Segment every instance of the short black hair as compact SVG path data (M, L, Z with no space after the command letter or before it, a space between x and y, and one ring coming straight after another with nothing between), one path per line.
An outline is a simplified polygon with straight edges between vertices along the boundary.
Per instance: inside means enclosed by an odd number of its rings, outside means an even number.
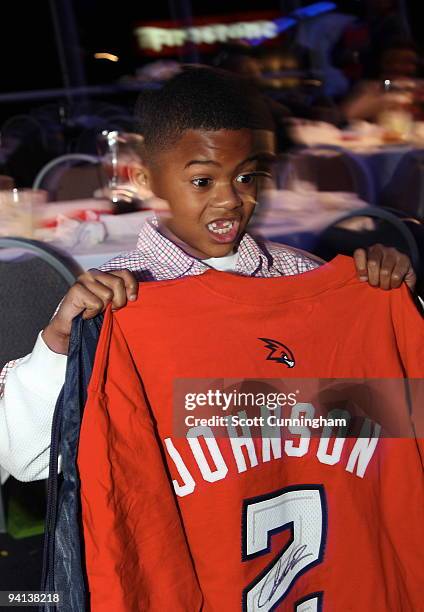
M260 92L244 79L226 71L208 67L185 67L181 72L167 81L160 89L144 92L139 96L135 110L137 130L144 138L143 147L148 156L171 146L188 130L217 131L223 129L236 130L245 128L275 130L274 122L270 111Z

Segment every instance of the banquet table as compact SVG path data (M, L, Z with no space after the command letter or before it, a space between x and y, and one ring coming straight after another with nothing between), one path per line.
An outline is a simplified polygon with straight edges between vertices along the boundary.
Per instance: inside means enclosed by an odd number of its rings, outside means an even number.
M374 188L377 200L384 190L389 184L399 163L408 152L415 150L415 148L409 145L403 145L401 146L386 146L378 149L357 151L356 154L362 158L367 165L374 183Z
M371 185L369 191L373 194L371 203L379 204L383 193L390 183L397 169L399 164L405 155L417 149L408 145L400 145L396 146L388 146L372 148L354 149L339 147L337 148L341 153L346 152L354 161L356 158L358 164L363 167ZM308 150L316 155L326 155L326 150L325 146L317 146L317 148Z
M375 198L375 203L378 203L381 195L390 182L400 162L407 153L424 149L424 123L418 121L415 133L406 142L385 142L382 136L382 131L380 126L361 121L342 131L335 126L321 122L304 122L294 126L292 134L294 139L302 149L312 152L325 154L325 148L339 150L359 159L366 169L372 181Z
M152 210L142 210L137 212L118 215L110 214L110 203L105 200L88 199L65 202L48 203L38 215L39 221L45 227L35 231L35 239L46 240L65 254L69 255L85 270L98 267L119 254L136 249L138 233L144 221L153 215ZM85 213L87 217L86 221L81 220ZM86 227L86 231L82 234L80 230ZM101 226L100 235L97 226Z
M104 242L94 245L77 245L71 248L62 246L58 242L56 245L63 251L72 256L75 261L85 270L92 268L98 268L105 263L121 253L136 249L137 237L133 233L119 238L107 238Z
M322 231L335 223L349 212L363 209L368 204L352 193L346 192L321 192L313 190L302 190L296 191L269 189L263 193L261 201L257 208L249 226L249 231L265 239L312 251ZM354 230L373 229L373 222L369 219L360 218L346 222L345 227Z

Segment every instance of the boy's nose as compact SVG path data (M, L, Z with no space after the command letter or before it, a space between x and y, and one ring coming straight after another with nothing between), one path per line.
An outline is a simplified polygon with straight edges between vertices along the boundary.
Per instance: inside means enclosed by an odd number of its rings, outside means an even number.
M221 185L215 199L214 204L216 207L228 209L233 209L242 206L242 199L240 195L235 188L231 185Z

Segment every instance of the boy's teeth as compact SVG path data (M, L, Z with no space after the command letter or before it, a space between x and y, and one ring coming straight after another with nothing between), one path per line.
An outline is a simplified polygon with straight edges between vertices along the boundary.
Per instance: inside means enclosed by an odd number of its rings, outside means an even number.
M223 234L225 234L229 232L232 228L234 224L234 221L229 220L227 221L223 221L213 222L208 224L208 229L214 233Z

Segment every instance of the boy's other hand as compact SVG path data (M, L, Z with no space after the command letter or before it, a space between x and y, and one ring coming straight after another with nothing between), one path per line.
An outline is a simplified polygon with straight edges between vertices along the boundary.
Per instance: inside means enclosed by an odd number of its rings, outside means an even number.
M355 262L359 279L363 281L367 281L370 285L387 290L399 287L404 281L412 292L414 291L417 279L410 260L408 256L398 251L397 249L379 244L375 244L367 249L356 249L353 255Z
M83 319L91 319L105 310L110 302L114 311L126 305L127 301L133 301L137 298L138 284L133 274L127 270L104 272L95 269L91 269L80 276L65 296L53 318L43 332L43 340L52 351L67 355L73 318L82 313Z

